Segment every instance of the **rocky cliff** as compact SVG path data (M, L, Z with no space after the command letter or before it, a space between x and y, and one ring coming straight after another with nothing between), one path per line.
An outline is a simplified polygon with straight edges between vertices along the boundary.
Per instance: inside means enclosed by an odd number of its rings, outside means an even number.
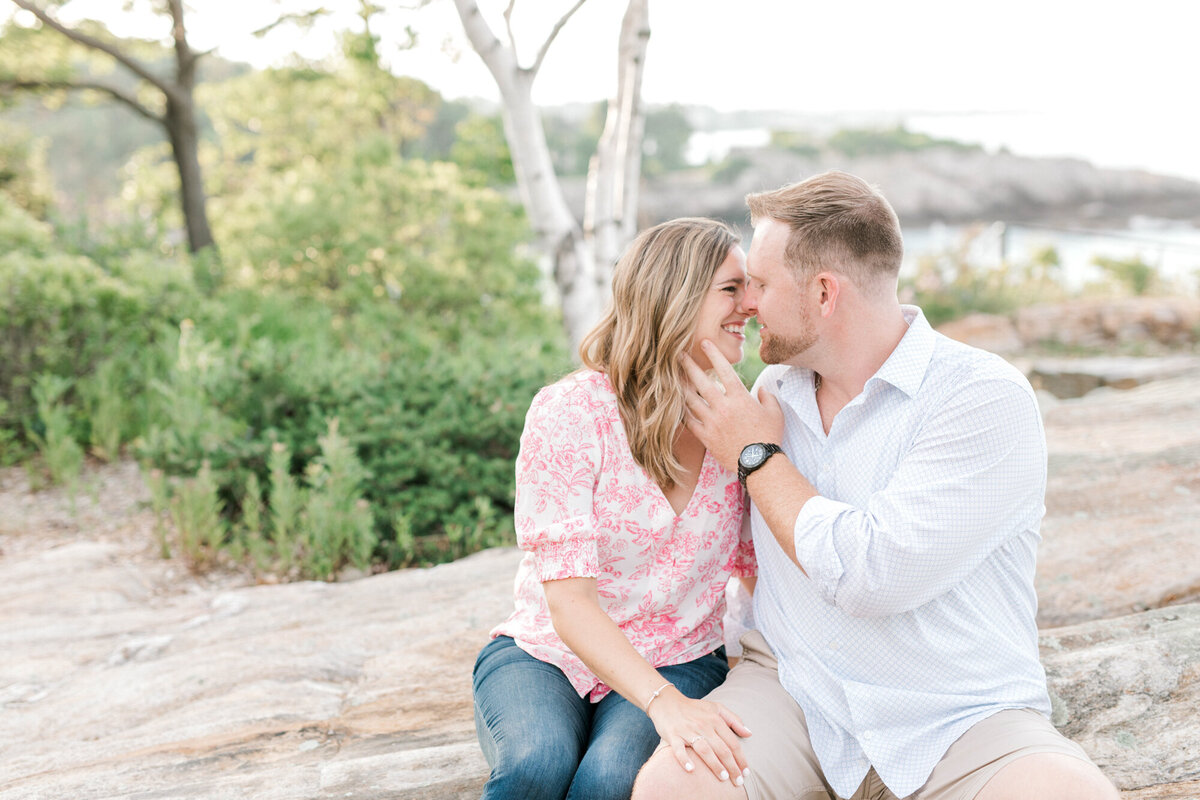
M190 575L175 561L158 558L137 466L126 464L94 470L75 501L57 492L30 493L19 469L0 473L0 800L243 798L260 800L346 797L379 799L476 798L487 770L474 739L469 684L472 661L490 626L507 613L518 552L501 548L432 569L394 572L337 584L246 585L237 574ZM1043 659L1055 701L1055 723L1081 743L1130 798L1200 798L1200 586L1200 376L1193 372L1126 391L1103 390L1076 400L1045 403L1051 477L1038 579Z
M713 216L736 221L748 219L743 199L747 193L771 189L834 168L854 173L879 186L906 227L934 222L959 223L997 220L1079 225L1124 225L1134 215L1200 222L1200 182L1137 171L1101 169L1079 159L1023 157L1004 152L991 154L982 150L942 147L910 152L851 157L829 152L816 155L804 155L773 148L737 149L730 154L730 167L715 179L709 170L674 173L644 182L641 198L642 219L647 225L676 216ZM564 183L571 204L582 210L583 186L576 180Z

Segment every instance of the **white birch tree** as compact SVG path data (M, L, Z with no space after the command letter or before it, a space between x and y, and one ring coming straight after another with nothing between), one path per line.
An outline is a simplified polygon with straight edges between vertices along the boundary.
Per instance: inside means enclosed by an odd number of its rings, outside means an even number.
M618 71L614 96L609 100L604 131L590 164L583 220L576 219L566 201L547 144L540 111L532 99L532 86L555 38L586 0L579 0L558 20L527 66L520 63L511 21L515 0L510 0L504 13L506 41L501 42L481 13L478 0L453 0L468 39L496 81L503 103L503 119L520 195L535 234L545 270L551 275L560 297L565 329L573 351L601 314L609 295L612 266L636 231L644 113L641 101L641 84L649 35L648 0L629 0L622 23L618 51Z

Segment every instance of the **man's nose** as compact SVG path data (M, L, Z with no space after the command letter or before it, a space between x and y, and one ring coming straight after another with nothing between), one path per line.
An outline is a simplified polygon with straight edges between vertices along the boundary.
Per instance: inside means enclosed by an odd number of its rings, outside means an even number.
M757 297L755 292L750 289L746 289L743 293L739 303L739 311L749 316L755 316L757 311Z

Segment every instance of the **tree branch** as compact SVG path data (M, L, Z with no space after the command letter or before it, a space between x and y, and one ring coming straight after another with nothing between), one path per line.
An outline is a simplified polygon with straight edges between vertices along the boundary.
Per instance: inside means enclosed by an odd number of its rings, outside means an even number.
M149 120L161 125L165 124L165 119L147 107L135 98L118 87L98 81L36 80L0 80L0 88L23 90L36 90L61 89L74 91L91 90L104 92Z
M577 0L574 6L558 21L541 47L533 64L527 69L532 73L536 74L540 68L548 50L559 33L569 20L587 0Z
M30 12L44 24L75 42L86 47L105 53L144 80L150 83L164 93L170 95L172 91L171 85L149 70L142 64L123 53L113 45L84 33L71 29L56 20L31 0L11 0L19 7Z
M505 10L503 15L505 22L509 43L514 52L516 51L516 43L511 24L511 16L514 9L516 0L510 0Z
M172 36L178 64L181 73L192 68L197 58L196 52L191 49L187 39L184 21L184 12L182 0L169 0L168 4L172 20Z
M307 12L297 12L284 14L263 27L252 32L251 35L257 38L261 38L274 29L285 24L294 23L303 28L312 24L320 17L330 13L326 8L318 8Z
M519 71L515 54L510 48L505 48L481 13L476 0L453 0L470 43L492 74L503 96L513 84L515 73Z

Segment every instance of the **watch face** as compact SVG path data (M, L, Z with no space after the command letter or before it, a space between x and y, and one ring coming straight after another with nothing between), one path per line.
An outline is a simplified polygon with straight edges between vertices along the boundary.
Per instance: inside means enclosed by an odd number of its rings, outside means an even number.
M762 462L766 455L766 448L761 444L755 444L749 445L743 449L739 460L744 467L749 468L754 468Z

